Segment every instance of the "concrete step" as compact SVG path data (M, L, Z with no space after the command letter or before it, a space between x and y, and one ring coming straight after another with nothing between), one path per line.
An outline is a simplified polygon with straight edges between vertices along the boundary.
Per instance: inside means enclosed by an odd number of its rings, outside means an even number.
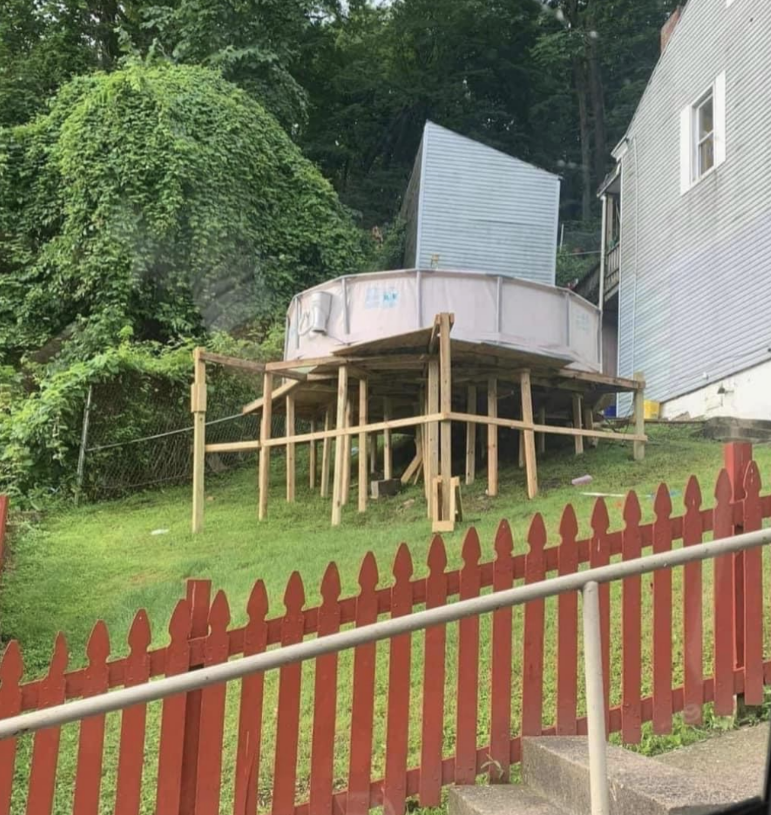
M548 800L536 794L526 787L515 785L491 785L489 786L472 786L450 787L448 799L448 815L567 815L564 811Z
M612 815L705 815L737 801L752 796L751 792L739 798L717 780L693 776L678 769L615 746L608 746L607 762ZM587 741L584 737L546 737L523 739L522 777L524 785L535 794L576 815L583 815L590 812L589 760Z
M762 795L767 761L770 729L768 722L716 735L706 740L657 756L655 761L689 774L706 782L716 778L735 795L737 801L743 798Z
M759 443L771 441L771 422L767 420L740 419L732 417L714 417L707 420L703 427L703 433L705 437L721 441L750 441Z

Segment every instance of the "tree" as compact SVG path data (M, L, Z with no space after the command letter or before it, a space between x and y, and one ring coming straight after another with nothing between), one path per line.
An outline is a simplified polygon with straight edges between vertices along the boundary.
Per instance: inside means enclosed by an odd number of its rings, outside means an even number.
M360 212L366 226L392 218L404 191L426 118L528 159L533 142L528 115L532 101L533 69L530 51L537 35L538 5L529 0L398 0L389 6L374 6L363 2L352 4L347 15L313 32L319 47L307 61L300 79L310 92L309 124L299 137L305 149L332 178L344 201Z
M43 108L46 99L64 82L76 74L88 71L96 66L95 54L86 42L90 26L86 9L74 0L64 0L60 3L48 2L32 3L27 0L6 0L0 7L0 126L17 124L27 121Z
M587 221L596 207L595 191L609 168L610 150L626 128L658 57L659 31L676 4L676 0L549 0L546 4L552 13L535 49L539 63L548 74L554 72L571 77L580 143L581 217Z
M108 74L95 74L75 80L61 89L48 112L27 125L0 132L0 273L5 283L0 294L0 348L10 359L64 338L70 351L84 357L127 336L166 341L214 327L232 329L256 318L276 315L296 291L359 266L360 239L330 185L302 155L273 117L247 95L213 71L204 68L137 65Z
M144 10L142 30L131 35L138 54L146 55L150 51L159 51L174 63L202 65L221 69L225 78L246 90L275 116L291 132L305 121L306 93L294 76L294 71L307 30L314 25L320 25L337 11L338 0L245 0L235 3L225 0L171 0L164 4L151 5Z

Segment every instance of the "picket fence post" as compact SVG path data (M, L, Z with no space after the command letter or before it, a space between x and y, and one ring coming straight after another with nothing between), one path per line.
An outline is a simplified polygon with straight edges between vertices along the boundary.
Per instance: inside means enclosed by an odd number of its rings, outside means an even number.
M745 633L745 565L746 559L744 551L733 554L733 593L734 663L736 668L744 667ZM745 496L744 485L745 474L753 455L751 442L729 442L724 445L724 467L727 472L731 485L731 499L734 503L743 501ZM733 525L733 534L741 534L744 530L744 522ZM740 707L744 704L744 694L739 694L736 701Z
M198 773L197 769L200 735L201 713L203 692L199 690L188 693L185 708L182 767L179 815L195 815ZM186 598L190 608L190 619L189 640L206 636L208 631L211 591L211 580L191 580L187 582ZM203 667L203 663L198 662L189 666L189 671Z

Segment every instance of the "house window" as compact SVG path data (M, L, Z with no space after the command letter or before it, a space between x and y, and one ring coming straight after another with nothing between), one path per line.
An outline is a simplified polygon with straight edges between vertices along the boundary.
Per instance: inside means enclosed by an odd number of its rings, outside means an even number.
M693 180L696 181L700 178L715 165L714 91L711 89L693 108L694 120L692 129L695 152L693 160Z
M682 109L680 121L680 169L681 193L685 193L705 176L725 161L726 153L726 75L724 71L715 79L714 83L691 104Z

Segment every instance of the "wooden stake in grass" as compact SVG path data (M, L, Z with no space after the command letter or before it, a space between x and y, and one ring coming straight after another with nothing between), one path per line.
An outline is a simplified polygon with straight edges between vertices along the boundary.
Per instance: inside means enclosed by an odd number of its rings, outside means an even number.
M432 422L428 425L427 436L427 454L424 458L424 477L428 486L427 493L427 505L428 517L433 519L436 515L434 508L434 494L433 483L434 479L439 473L439 428L437 423ZM428 367L427 410L428 415L439 412L439 360L435 356L429 360Z
M295 501L296 473L296 445L292 442L288 442L286 452L286 500L291 503ZM286 398L286 435L289 437L295 435L295 397L291 395Z
M206 421L206 364L202 356L203 348L196 347L193 354L194 366L194 383L191 388L191 410L194 424L193 465L192 532L196 533L201 531L204 525L205 477L205 443Z
M439 317L440 390L440 409L442 413L450 413L452 409L452 397L451 344L450 338L451 324L451 318L449 313L441 313ZM450 517L451 503L452 453L451 421L448 419L441 422L441 459L440 464L442 483L442 520L454 522L454 518Z
M439 400L442 413L452 413L452 361L450 339L450 332L452 325L449 314L443 312L439 317ZM455 522L455 518L450 518L451 496L450 482L452 478L452 422L447 419L442 422L440 431L441 437L441 460L440 465L442 477L442 520Z
M575 429L582 430L582 396L578 393L574 393L572 398L573 412L573 425ZM583 436L579 435L574 436L575 442L575 455L582 455L584 451L583 440Z
M338 433L335 442L335 458L331 526L340 526L342 514L342 499L344 472L344 457L345 451L344 436ZM345 426L345 422L348 399L348 368L344 365L339 368L338 377L337 410L336 428L340 430Z
M326 436L322 442L322 461L321 472L320 495L325 498L329 496L330 466L332 438ZM324 431L327 432L331 430L331 412L330 408L326 408L324 418Z
M367 507L368 481L367 464L368 436L367 432L360 432L358 440L358 512L365 512ZM359 411L358 422L360 426L366 425L368 421L368 384L366 379L359 379Z
M644 435L645 431L644 412L644 375L638 372L634 374L634 379L640 383L640 387L634 392L634 413L635 435ZM645 442L637 441L633 443L633 456L635 460L643 460L645 455Z
M534 431L526 429L520 432L523 441L528 497L532 500L537 494L538 490L537 469ZM525 423L533 424L533 413L530 371L524 370L520 376L522 418Z
M587 430L594 430L594 413L592 408L588 406L584 406L583 411L583 427ZM599 440L595 437L593 438L588 438L587 444L592 447L597 447Z
M352 435L345 435L343 442L344 449L343 462L343 482L341 498L343 506L347 505L350 497L351 473L352 439ZM345 428L351 427L352 423L352 400L350 395L346 398L345 417Z
M536 433L537 449L537 454L544 454L546 450L546 433ZM542 426L546 424L546 411L545 407L540 407L538 411L538 423Z
M317 443L315 440L310 442L309 451L309 487L311 491L315 489L317 462ZM317 423L315 418L310 420L310 432L316 432L317 428Z
M393 476L393 463L392 452L391 433L390 429L385 429L383 432L384 448L383 446L384 468L384 480L390 480ZM385 397L383 401L383 417L386 422L390 421L392 417L392 404L390 398Z
M259 520L264 520L267 515L268 496L270 473L270 448L264 446L260 448L259 461L259 507L258 516ZM263 379L263 408L260 432L260 440L263 445L271 436L273 393L273 373L265 372Z
M476 440L477 428L476 423L466 423L466 463L465 482L468 486L473 483L475 479L476 463ZM469 385L467 392L467 409L469 413L475 414L477 407L477 390L475 385Z
M488 482L487 495L496 497L498 493L498 427L492 423L487 425L487 450ZM489 378L488 383L487 395L488 403L488 418L497 418L498 412L498 384L496 378Z

